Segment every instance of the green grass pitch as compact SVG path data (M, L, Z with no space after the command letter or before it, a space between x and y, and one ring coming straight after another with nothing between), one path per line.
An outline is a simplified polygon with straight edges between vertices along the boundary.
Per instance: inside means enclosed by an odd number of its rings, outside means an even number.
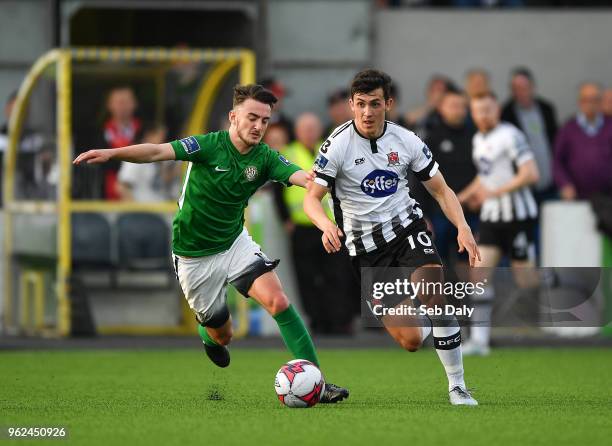
M282 350L250 350L233 348L231 367L221 370L209 363L203 352L192 350L176 350L6 352L0 353L0 426L67 426L70 432L67 443L89 445L187 445L274 445L326 444L345 445L513 445L609 444L612 432L612 351L605 349L498 349L488 358L467 358L465 362L467 381L481 405L477 407L451 407L447 399L445 377L435 353L430 349L411 354L395 349L365 350L323 350L320 355L326 377L333 382L351 388L351 399L336 405L319 405L310 409L282 408L276 397L273 386L275 372L290 357Z

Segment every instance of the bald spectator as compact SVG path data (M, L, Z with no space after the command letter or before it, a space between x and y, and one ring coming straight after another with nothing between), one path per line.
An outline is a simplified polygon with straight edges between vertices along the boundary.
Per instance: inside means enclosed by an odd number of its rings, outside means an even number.
M534 198L540 203L548 199L557 198L552 172L552 164L554 140L558 129L555 109L551 103L536 94L534 77L529 69L520 67L513 70L510 81L511 97L505 104L502 111L501 119L511 123L523 131L527 137L535 158L540 175L539 180L534 186Z
M304 309L309 318L312 331L319 334L337 334L346 333L350 330L353 316L347 309L352 307L348 290L350 274L348 272L348 259L344 254L328 255L321 244L321 233L312 223L303 210L303 202L306 192L303 188L285 188L275 187L275 202L291 242L292 253L299 292ZM322 141L322 123L315 114L307 112L302 114L297 118L294 131L297 139L286 147L283 153L289 160L306 169L310 169L313 165ZM330 208L327 215L332 216Z
M604 91L603 95L602 104L602 111L605 116L609 118L612 118L612 88L608 88Z
M341 88L331 93L327 99L327 107L328 117L330 121L324 133L324 136L329 136L335 128L352 119L352 113L348 102L349 96L349 91L345 88Z
M554 170L554 178L560 190L561 197L565 200L582 199L588 199L597 194L612 195L612 120L602 114L602 89L598 84L591 82L584 82L579 89L578 106L579 110L576 116L568 121L560 130L555 145Z

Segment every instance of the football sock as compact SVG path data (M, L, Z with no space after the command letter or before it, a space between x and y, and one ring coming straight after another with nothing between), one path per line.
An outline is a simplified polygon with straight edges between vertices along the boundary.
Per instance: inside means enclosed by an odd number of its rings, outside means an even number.
M474 343L485 346L489 346L491 327L491 316L493 307L494 291L491 286L484 287L484 292L481 296L475 295L472 297L474 301L474 313L472 319L470 339Z
M203 342L207 345L212 347L213 346L218 346L219 344L212 339L208 333L205 327L199 324L198 325L198 332Z
M432 323L430 319L426 317L422 319L421 324L423 324L419 327L421 332L421 343L423 343L427 338L430 334L432 330Z
M319 363L313 342L308 332L304 323L294 307L291 304L287 309L273 316L279 328L282 337L288 349L296 359L305 359L319 366Z
M440 318L432 319L434 345L439 358L446 371L450 390L456 386L466 388L464 378L464 373L461 346L461 337L459 325L455 317Z

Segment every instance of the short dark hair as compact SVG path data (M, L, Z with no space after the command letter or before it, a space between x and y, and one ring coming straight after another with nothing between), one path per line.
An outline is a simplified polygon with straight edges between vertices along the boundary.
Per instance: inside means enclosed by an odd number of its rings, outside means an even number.
M383 91L384 99L387 100L391 97L391 87L392 81L389 75L381 71L373 69L365 69L356 74L351 83L350 90L350 96L352 99L354 95L360 93L369 93L381 87Z
M528 79L531 83L535 83L535 78L534 80L533 74L530 69L524 66L520 66L514 68L511 73L511 77L513 78L516 76L522 76Z
M235 107L248 99L251 99L268 105L272 108L278 101L277 97L269 90L258 84L248 84L246 85L235 85L233 92L233 106Z
M445 94L464 95L464 93L454 82L450 81L449 80L446 84L446 89Z

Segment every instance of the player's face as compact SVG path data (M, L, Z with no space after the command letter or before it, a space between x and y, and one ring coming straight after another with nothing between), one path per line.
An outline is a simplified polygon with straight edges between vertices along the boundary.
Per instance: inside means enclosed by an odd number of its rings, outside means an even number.
M486 98L476 99L471 101L471 113L475 124L479 131L486 132L496 127L499 121L500 110L496 101L491 98L487 97Z
M235 107L229 114L230 126L235 128L236 133L239 139L248 147L258 144L262 139L266 131L271 115L271 109L270 105L251 99L247 99L242 103Z
M353 113L356 127L361 134L369 138L375 138L381 136L384 126L385 114L392 105L392 98L385 101L382 87L367 93L355 93L349 102L351 109Z

